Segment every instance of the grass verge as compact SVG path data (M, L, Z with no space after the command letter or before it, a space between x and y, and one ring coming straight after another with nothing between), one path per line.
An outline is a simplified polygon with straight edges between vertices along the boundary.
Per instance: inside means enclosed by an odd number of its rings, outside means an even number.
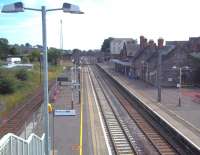
M21 103L25 100L37 89L41 86L41 87L43 86L42 81L43 73L38 62L34 64L34 69L30 71L28 71L28 75L29 77L27 81L23 81L17 80L17 87L15 92L11 94L7 94L7 95L0 94L0 117L5 116L15 107ZM63 71L63 67L62 66L70 67L71 65L71 63L66 63L63 65L53 66L49 65L49 70L48 77L49 75L49 80L53 80ZM9 71L7 71L9 76L14 76L14 72L16 71L11 70ZM41 77L40 75L41 73Z

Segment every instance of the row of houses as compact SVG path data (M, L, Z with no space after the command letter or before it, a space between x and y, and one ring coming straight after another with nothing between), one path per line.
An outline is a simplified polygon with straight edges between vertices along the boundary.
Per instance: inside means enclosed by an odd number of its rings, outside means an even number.
M180 69L181 67L182 79L182 84L187 85L196 85L200 84L200 37L196 37L190 38L186 41L166 41L164 46L164 40L159 38L157 44L152 40L148 40L142 35L138 44L136 40L129 38L114 38L110 43L111 60L114 64L115 70L124 74L131 78L140 79L151 84L156 85L157 83L159 66L161 66L161 70L160 77L162 86L176 86L177 83L179 83L180 75ZM158 66L159 55L160 53L161 62Z

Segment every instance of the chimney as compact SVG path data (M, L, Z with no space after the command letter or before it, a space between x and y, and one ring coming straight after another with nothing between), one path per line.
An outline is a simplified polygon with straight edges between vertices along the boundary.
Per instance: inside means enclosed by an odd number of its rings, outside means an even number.
M164 45L163 46L164 42L164 39L160 38L158 40L158 48L162 48Z
M144 36L140 36L140 48L144 47Z
M149 47L152 47L150 48L154 47L154 42L151 38L151 41L150 39L148 43Z
M145 37L144 39L144 47L147 47L148 45L147 39Z

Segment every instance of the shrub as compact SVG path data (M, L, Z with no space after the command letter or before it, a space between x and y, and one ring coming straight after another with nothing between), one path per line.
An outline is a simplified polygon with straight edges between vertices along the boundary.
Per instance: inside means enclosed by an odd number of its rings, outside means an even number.
M27 57L22 57L22 63L29 63L29 58Z
M16 73L17 80L18 79L22 81L26 81L28 78L28 74L26 70L24 69L20 69L22 70L18 70Z
M14 92L15 90L16 82L14 78L8 77L1 77L0 80L0 94L9 94Z

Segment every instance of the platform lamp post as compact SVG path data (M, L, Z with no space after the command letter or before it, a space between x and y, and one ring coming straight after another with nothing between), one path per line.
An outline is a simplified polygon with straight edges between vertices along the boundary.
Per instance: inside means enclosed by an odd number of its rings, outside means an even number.
M47 48L47 44L46 25L46 13L50 11L55 11L62 10L63 12L75 14L83 14L82 10L81 12L79 6L67 3L63 3L63 4L62 8L48 9L44 6L41 7L41 9L29 8L23 6L25 5L21 2L16 2L16 3L5 5L3 7L1 11L3 13L11 13L24 12L24 10L38 11L41 12L42 16L42 30L43 48L43 62L44 72L43 70L44 78L44 114L45 112L44 118L45 136L45 155L49 155L50 151L49 136L49 122L48 105L49 101L48 92L48 63Z
M181 106L181 99L182 95L181 95L182 81L182 71L183 69L188 70L189 70L189 67L187 66L181 67L173 66L172 69L176 69L179 70L179 84L177 86L179 89L178 104L178 106Z
M157 97L157 101L160 102L161 102L161 83L162 69L162 52L164 40L161 38L159 38L158 41L158 46L157 50L158 54L158 58L157 71L157 92L158 90Z

